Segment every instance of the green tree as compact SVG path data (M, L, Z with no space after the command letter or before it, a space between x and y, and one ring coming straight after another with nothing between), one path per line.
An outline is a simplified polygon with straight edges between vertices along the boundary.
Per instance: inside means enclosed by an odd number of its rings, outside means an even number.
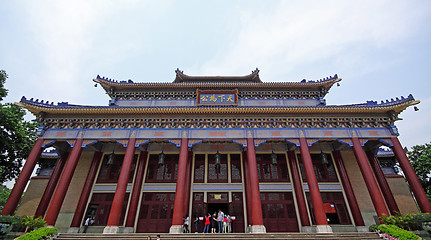
M26 113L24 109L10 103L0 103L0 179L0 183L16 178L18 175L23 161L29 154L36 138L35 135L37 124L32 122L23 120ZM8 76L4 70L0 70L0 102L6 97L8 90L3 87Z
M412 147L412 150L407 152L408 156L413 167L424 190L428 198L431 199L431 144L427 143L423 145L417 145Z
M6 187L7 186L1 185L0 186L0 211L3 210L5 204L10 194L11 190Z

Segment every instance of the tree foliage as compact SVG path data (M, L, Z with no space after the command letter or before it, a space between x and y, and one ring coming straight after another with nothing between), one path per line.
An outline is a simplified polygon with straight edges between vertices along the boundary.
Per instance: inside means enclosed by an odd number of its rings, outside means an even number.
M417 145L412 147L412 150L407 152L408 156L413 167L424 190L428 198L431 199L431 143L427 143L423 145Z
M24 109L18 106L8 103L0 103L0 183L13 179L18 176L23 160L27 158L35 141L35 135L37 124L35 123L23 120L26 113ZM7 94L8 90L3 87L8 76L4 70L0 70L0 101L2 101Z
M0 186L0 211L4 209L3 208L10 194L11 190L6 187L7 186L1 185Z

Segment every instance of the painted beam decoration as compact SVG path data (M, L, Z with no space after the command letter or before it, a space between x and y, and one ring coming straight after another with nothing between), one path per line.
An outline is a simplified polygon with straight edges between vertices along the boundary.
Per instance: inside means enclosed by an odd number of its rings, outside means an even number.
M197 94L196 105L199 106L221 106L232 105L237 106L238 104L238 91L237 89L231 90L203 90L197 89Z

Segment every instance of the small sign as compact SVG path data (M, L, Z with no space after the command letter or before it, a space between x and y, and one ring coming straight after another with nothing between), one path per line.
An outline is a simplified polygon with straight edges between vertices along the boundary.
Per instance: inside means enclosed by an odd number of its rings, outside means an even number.
M336 213L335 205L332 203L325 203L323 204L324 206L325 213Z
M222 199L222 195L220 194L214 194L214 199L217 200L221 200Z
M231 216L232 221L233 220L236 220L236 217L235 216Z
M238 91L237 89L231 90L199 90L198 88L197 93L197 97L196 102L198 106L206 106L206 105L210 106L219 105L217 106L230 105L238 105Z
M204 217L199 217L200 222L201 221L204 220Z

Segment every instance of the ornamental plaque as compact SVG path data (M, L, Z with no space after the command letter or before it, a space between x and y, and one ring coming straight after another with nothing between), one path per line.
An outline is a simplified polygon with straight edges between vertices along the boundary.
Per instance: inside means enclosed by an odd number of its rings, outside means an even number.
M231 90L203 90L197 89L197 94L196 105L199 106L221 106L232 105L237 106L238 104L238 91L237 89Z

